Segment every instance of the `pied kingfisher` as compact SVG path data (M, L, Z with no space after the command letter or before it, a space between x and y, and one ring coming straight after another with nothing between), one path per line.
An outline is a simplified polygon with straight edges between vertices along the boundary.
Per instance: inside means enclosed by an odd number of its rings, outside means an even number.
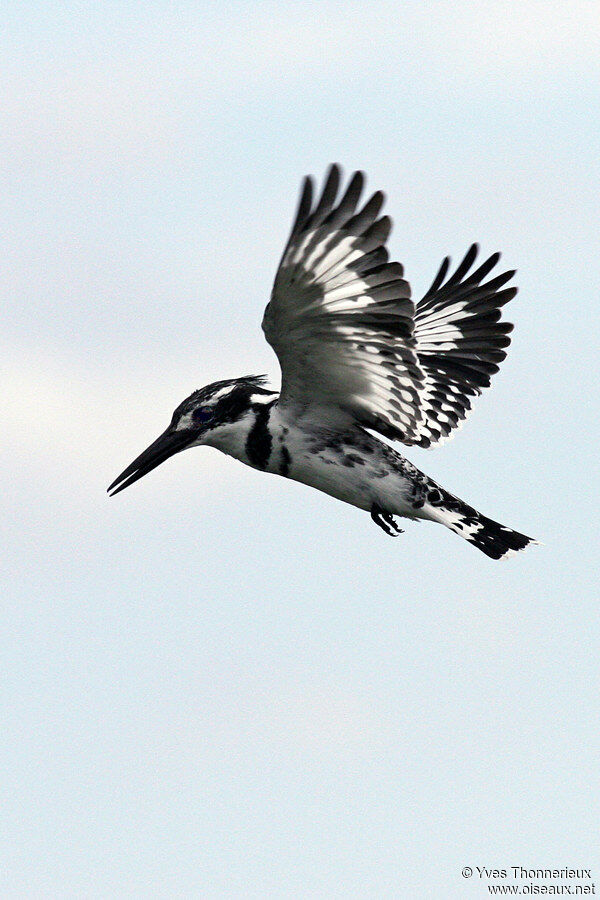
M320 198L313 204L313 181L305 177L295 218L261 325L283 371L280 393L267 389L263 375L218 381L192 393L175 411L167 430L127 467L108 489L115 495L180 450L206 443L252 467L299 481L371 513L372 520L391 536L401 533L395 516L440 522L494 559L504 558L537 542L488 518L437 484L374 434L412 446L428 447L447 437L471 411L471 398L480 393L505 357L512 325L501 321L501 309L518 291L505 285L514 275L513 270L484 281L501 258L497 252L473 270L478 248L474 244L449 278L449 259L445 258L426 295L415 305L401 263L388 261L386 243L392 227L388 216L379 216L385 197L379 190L359 209L365 178L362 172L354 173L340 198L340 166L334 165L328 170Z

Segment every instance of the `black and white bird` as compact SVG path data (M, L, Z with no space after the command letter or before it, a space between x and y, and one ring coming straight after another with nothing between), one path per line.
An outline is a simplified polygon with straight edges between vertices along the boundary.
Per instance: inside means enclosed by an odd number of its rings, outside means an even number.
M389 217L380 215L385 196L379 190L360 208L365 178L362 172L355 172L340 197L340 167L334 164L328 171L320 197L313 203L313 179L305 178L296 215L261 326L279 360L282 372L281 392L270 390L261 375L216 382L194 392L175 410L168 429L122 472L108 489L116 495L178 451L206 443L252 467L299 481L370 513L372 520L391 536L401 533L395 517L440 522L494 559L506 557L536 541L490 519L431 480L377 435L412 446L430 447L448 436L470 412L472 399L482 391L506 355L512 325L501 321L501 308L517 293L516 287L505 287L515 273L508 271L486 280L500 259L498 252L474 268L479 248L474 244L451 275L449 258L444 259L427 293L415 305L400 262L389 262L386 244L392 227Z

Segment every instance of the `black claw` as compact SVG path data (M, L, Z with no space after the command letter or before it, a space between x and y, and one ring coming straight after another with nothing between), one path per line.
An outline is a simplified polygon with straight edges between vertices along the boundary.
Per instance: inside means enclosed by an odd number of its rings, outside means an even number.
M371 518L384 532L390 536L395 537L403 533L403 530L399 528L392 514L384 510L377 504L373 504L371 511Z

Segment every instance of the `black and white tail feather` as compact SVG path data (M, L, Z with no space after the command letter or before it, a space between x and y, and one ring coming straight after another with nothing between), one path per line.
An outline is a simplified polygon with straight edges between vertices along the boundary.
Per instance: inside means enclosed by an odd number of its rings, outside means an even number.
M489 557L496 560L508 558L525 549L530 545L536 545L540 543L521 533L507 527L487 517L460 499L441 489L442 500L435 505L435 513L431 515L432 519L441 523L476 547Z

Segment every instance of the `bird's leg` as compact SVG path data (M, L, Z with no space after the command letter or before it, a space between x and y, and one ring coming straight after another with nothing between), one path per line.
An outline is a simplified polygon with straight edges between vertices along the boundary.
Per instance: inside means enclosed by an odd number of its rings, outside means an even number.
M385 531L387 535L394 537L404 532L399 528L392 514L385 511L377 504L373 504L371 511L371 517L374 522Z

